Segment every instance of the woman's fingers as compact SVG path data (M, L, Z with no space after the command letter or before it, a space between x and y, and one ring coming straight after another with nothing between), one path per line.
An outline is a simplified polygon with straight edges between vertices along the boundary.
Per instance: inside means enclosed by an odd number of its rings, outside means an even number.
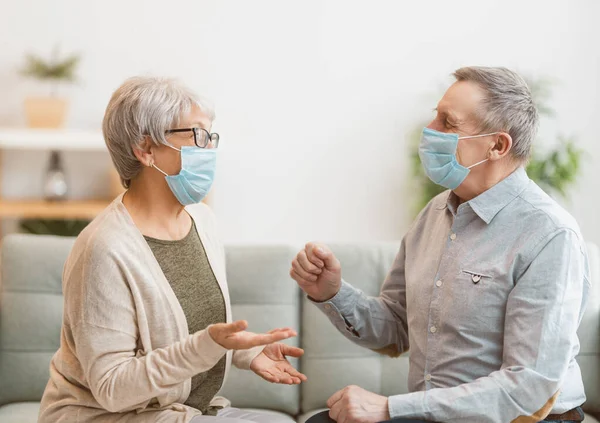
M295 347L284 344L282 344L282 350L283 355L297 358L301 357L304 353L304 350L300 348Z
M256 344L256 346L261 345L266 345L277 342L297 336L297 332L290 330L286 330L288 331L282 330L284 331L279 331L269 334L254 334L254 341Z
M274 343L297 336L297 332L290 328L282 328L274 329L265 334L258 334L250 332L246 332L248 325L247 321L242 320L227 324L222 323L209 326L208 331L213 340L225 348L234 350L247 349L258 346L268 345Z
M275 332L266 334L258 334L249 332L245 332L242 334L237 335L233 335L239 337L239 341L235 349L247 349L259 346L267 345L281 341L298 335L294 330L280 330Z
M276 369L271 369L269 370L263 370L258 373L262 378L272 383L290 384L297 384L301 382L298 379L298 383L295 383L294 378L289 375L282 372Z
M298 384L302 382L307 380L307 377L294 368L293 366L289 365L289 366L285 368L285 372L289 374L292 378L297 379Z
M284 327L286 328L277 328L272 330L266 333L268 334L272 334L277 332L286 331L290 331L295 332L292 328L288 327Z
M274 368L273 370L272 368L272 373L279 379L279 383L288 384L294 384L294 378L289 374L285 372L278 368Z
M270 372L266 370L263 370L257 373L264 379L272 383L278 383L279 381L280 380L276 377Z

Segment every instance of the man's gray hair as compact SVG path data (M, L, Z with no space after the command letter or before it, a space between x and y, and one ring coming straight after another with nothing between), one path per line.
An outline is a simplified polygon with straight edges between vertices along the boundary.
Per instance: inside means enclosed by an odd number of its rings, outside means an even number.
M478 112L478 118L480 122L480 130L487 132L503 131L511 135L513 141L512 152L513 157L520 162L526 162L531 154L532 145L538 129L539 117L530 89L524 79L514 71L501 67L464 67L455 71L453 75L459 81L471 81L477 84L483 89L485 95L481 108Z
M214 120L214 110L210 104L176 79L155 77L145 77L140 76L127 79L113 94L106 109L102 127L104 138L114 164L124 187L129 188L131 180L137 176L143 167L134 154L134 149L138 147L146 135L156 145L169 144L165 137L165 131L179 125L180 118L187 113L196 105L212 120Z

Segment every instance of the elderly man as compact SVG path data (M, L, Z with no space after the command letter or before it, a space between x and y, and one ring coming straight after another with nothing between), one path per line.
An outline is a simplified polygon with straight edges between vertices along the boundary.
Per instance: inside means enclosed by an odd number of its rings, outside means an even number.
M576 333L584 310L590 286L588 264L582 236L575 220L528 178L524 169L538 125L538 114L528 87L520 76L505 68L464 67L454 72L456 80L438 104L435 119L423 130L419 153L426 173L434 182L449 189L432 200L419 215L401 242L400 250L378 297L368 297L342 279L341 264L325 245L309 243L292 262L291 276L345 337L359 345L395 356L410 349L409 394L384 397L357 387L347 387L329 398L330 417L339 423L383 421L392 418L411 418L442 422L484 423L582 421L581 405L586 399L576 358L580 346Z

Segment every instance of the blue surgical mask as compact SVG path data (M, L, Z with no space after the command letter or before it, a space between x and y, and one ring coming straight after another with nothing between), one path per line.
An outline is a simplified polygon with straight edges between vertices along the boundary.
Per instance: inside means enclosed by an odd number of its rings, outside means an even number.
M458 163L456 156L457 147L459 139L479 138L496 134L499 132L479 135L460 137L455 133L445 133L424 127L419 148L419 155L427 176L435 183L446 188L453 190L457 188L466 178L470 171L470 169L487 161L487 158L470 166L465 167Z
M176 175L168 175L152 163L153 167L165 175L166 180L171 190L177 199L182 205L186 206L199 203L206 197L213 183L215 172L217 150L187 146L184 146L180 149L170 146L169 147L181 153L181 171Z

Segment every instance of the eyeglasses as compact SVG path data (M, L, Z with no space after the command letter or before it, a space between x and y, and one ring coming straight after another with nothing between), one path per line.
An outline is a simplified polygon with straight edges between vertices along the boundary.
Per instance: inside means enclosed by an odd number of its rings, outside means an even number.
M197 147L202 148L206 148L210 145L211 148L218 148L219 142L219 134L215 133L210 133L206 130L202 128L196 127L195 128L191 128L173 129L165 131L165 134L178 133L183 132L187 132L192 131L194 135L194 142Z

